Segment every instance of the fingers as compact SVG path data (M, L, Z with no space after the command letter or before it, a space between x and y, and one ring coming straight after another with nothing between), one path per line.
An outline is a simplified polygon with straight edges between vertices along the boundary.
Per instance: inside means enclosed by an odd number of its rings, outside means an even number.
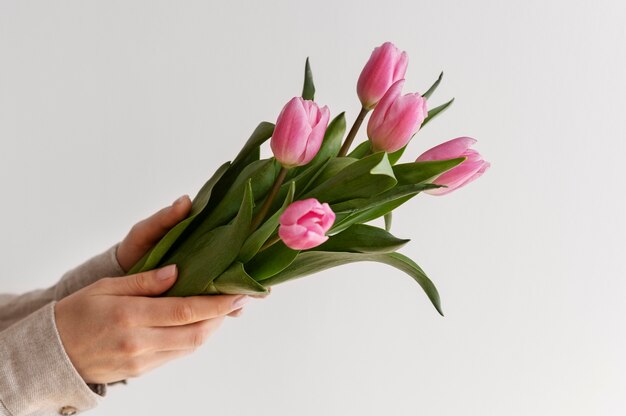
M249 301L250 297L243 295L212 295L210 296L172 297L141 299L135 314L138 326L150 326L154 327L177 326L184 325L219 317L227 315L240 308Z
M156 351L187 350L195 350L204 344L210 336L216 332L222 324L225 318L224 316L215 318L186 325L174 327L166 327L150 328L146 336L150 338L150 342Z
M134 225L128 234L120 244L117 251L117 257L121 267L127 271L173 227L188 216L191 210L192 202L188 196L184 195L176 200L172 205L162 209L156 213Z
M93 285L97 294L101 294L123 296L153 296L161 294L171 287L175 282L177 274L177 269L176 265L169 265L162 268L132 275L122 277L101 279Z

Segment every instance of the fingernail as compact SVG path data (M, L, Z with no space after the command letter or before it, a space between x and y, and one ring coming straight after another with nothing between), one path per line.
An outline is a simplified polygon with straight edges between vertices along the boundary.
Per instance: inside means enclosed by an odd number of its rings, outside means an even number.
M248 302L250 298L246 295L243 295L238 297L234 300L232 305L233 309L235 309L239 308Z
M159 280L166 280L170 279L176 275L177 266L174 264L163 267L156 272L156 278Z
M174 201L172 205L177 205L181 203L186 199L189 197L187 195L183 195Z

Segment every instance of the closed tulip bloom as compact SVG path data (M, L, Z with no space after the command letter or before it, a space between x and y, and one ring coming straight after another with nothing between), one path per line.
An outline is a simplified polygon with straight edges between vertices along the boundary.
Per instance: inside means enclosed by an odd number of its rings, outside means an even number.
M278 234L282 241L290 248L296 250L306 250L317 246L325 242L328 238L325 234L332 226L335 220L335 215L327 203L321 204L316 198L311 198L294 202L286 208L279 220L280 224Z
M433 195L444 195L462 187L473 181L479 177L490 167L490 163L484 160L478 152L470 147L478 141L469 137L460 137L439 145L425 152L418 157L416 161L433 161L444 160L462 157L467 158L462 163L450 170L442 174L433 181L433 183L447 186L447 188L440 188L424 191Z
M374 110L367 126L367 133L371 143L373 151L384 151L391 154L407 145L411 138L418 130L428 113L426 99L419 94L408 94L401 96L404 80L399 80L391 86Z
M283 108L278 118L270 144L275 157L284 167L289 168L305 165L312 160L319 150L327 127L330 115L329 110L326 106L320 109L316 103L310 100L305 100L300 97L294 97Z
M375 48L361 73L357 83L357 93L364 108L371 109L375 107L390 87L392 85L399 80L404 78L408 64L408 56L405 51L401 51L389 41L379 47Z

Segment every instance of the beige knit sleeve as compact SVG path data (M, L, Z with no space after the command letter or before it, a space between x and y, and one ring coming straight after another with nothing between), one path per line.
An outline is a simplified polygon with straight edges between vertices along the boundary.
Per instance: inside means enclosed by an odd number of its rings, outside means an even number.
M95 407L102 398L91 390L76 371L65 352L55 324L54 309L55 302L51 302L28 316L12 325L0 333L0 416L23 416L66 415L80 412Z
M49 288L31 291L21 295L0 295L0 331L16 322L51 302L59 300L80 289L104 277L116 277L126 274L117 261L116 252L119 244L116 244L105 251L64 274L59 282Z

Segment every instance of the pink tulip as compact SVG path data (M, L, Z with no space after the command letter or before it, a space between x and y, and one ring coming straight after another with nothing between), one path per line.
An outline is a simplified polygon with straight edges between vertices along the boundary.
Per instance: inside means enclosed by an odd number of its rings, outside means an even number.
M374 110L367 126L367 133L371 143L373 151L384 151L391 154L407 145L411 138L418 130L427 115L427 108L426 99L419 94L407 94L401 97L401 91L404 83L403 79L394 83L385 94Z
M408 64L408 57L406 52L402 52L394 45L389 41L379 47L375 48L360 75L357 85L357 93L364 108L369 109L374 108L393 83L404 78Z
M328 238L325 234L331 227L335 220L335 215L327 203L322 204L314 198L294 202L288 206L279 219L280 225L278 232L279 236L287 247L296 250L306 250L317 246L325 242Z
M444 195L464 186L481 176L490 166L490 163L482 159L482 156L476 151L470 148L477 140L467 137L460 137L441 144L425 152L418 157L416 161L435 161L464 157L467 159L452 169L442 174L433 181L433 183L447 186L447 188L440 188L424 191L433 195Z
M325 105L321 110L315 102L298 97L294 97L284 107L278 117L271 141L271 148L276 158L283 166L288 168L305 165L311 161L319 150L327 127L330 115L329 110Z

